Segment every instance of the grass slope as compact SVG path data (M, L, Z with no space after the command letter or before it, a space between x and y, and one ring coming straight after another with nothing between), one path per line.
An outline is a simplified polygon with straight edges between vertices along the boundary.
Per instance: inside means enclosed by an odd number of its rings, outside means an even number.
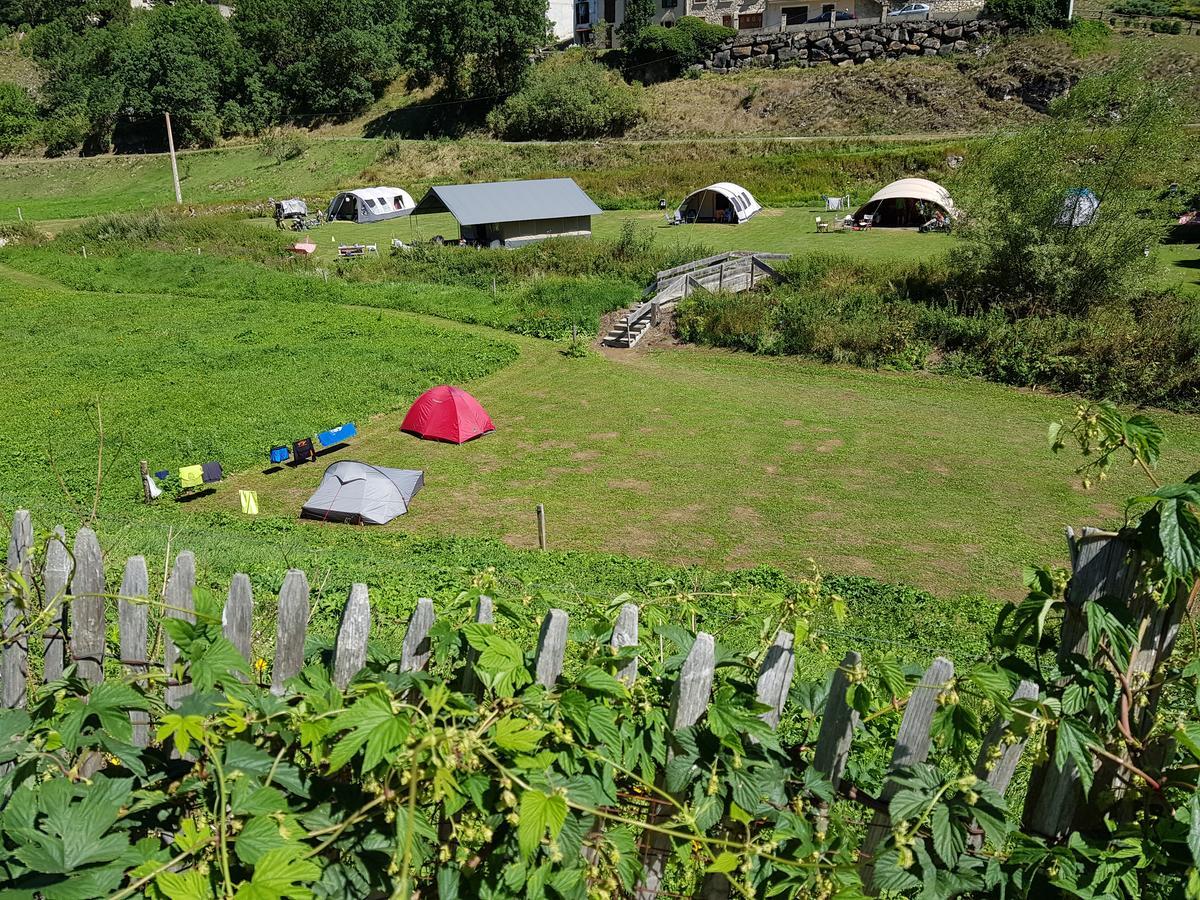
M971 381L856 371L801 362L687 350L570 360L545 342L447 323L434 327L409 314L331 304L73 292L9 270L1 272L9 385L0 418L4 423L2 502L62 507L46 452L52 441L63 477L81 496L94 472L95 439L84 406L101 398L112 459L118 434L126 446L104 488L124 515L167 526L183 512L171 501L148 511L124 504L137 495L136 459L148 458L153 468L219 457L233 473L213 496L186 505L186 515L211 524L239 519L236 488L258 489L266 533L304 543L321 528L292 519L321 477L319 464L262 475L267 445L352 417L362 426L363 438L337 457L426 469L428 484L409 515L383 530L426 538L491 537L520 548L534 545L533 506L545 502L553 546L723 567L769 563L795 575L811 556L826 570L908 581L945 596L973 589L1015 593L1023 564L1061 558L1056 526L1067 522L1113 524L1119 511L1100 497L1075 491L1066 461L1047 458L1041 436L1047 421L1069 411L1070 402ZM461 447L421 442L398 432L404 407L423 386L442 379L467 383L501 426L497 434ZM1162 416L1173 438L1163 466L1178 475L1200 448L1200 429L1184 417ZM1115 499L1134 489L1132 476L1121 474L1104 495Z
M489 140L437 141L390 141L337 138L312 141L304 156L278 165L251 146L179 154L181 183L185 204L243 204L264 202L268 196L298 195L328 201L337 188L386 183L404 188L418 199L431 184L564 176L574 177L604 208L652 207L661 196L679 199L695 187L735 177L765 203L782 205L815 200L850 183L866 193L901 175L929 174L941 178L946 155L966 152L961 142L912 140L907 142L827 141L818 144L777 140L713 141L699 154L692 143L619 141L511 145ZM83 159L0 161L0 221L16 219L18 207L28 220L58 220L168 205L173 201L168 156L156 155Z
M57 470L72 491L90 501L87 481L95 476L97 438L91 423L97 403L102 412L108 465L116 465L107 493L117 504L136 496L137 484L128 477L145 458L154 470L218 459L232 470L255 465L270 446L398 406L432 384L469 380L511 362L517 353L510 343L414 323L376 310L312 303L288 303L286 298L221 299L150 294L91 294L66 291L28 276L0 277L0 333L6 346L22 348L5 360L7 390L0 404L0 452L7 461L0 475L0 492L9 504L58 494L57 478L48 456L52 448Z

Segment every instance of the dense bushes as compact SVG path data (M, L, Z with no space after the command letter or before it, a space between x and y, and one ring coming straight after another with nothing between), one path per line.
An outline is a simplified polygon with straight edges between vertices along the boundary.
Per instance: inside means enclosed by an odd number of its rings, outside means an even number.
M1037 28L1056 25L1066 20L1067 10L1065 0L987 0L986 13L990 18L1001 19L1022 28Z
M1152 251L1165 235L1169 220L1168 185L1186 171L1186 110L1170 84L1147 78L1144 61L1127 56L1102 74L1081 80L1068 96L1057 102L1048 121L1028 131L994 137L969 161L956 188L956 198L969 213L962 221L953 261L957 292L980 309L999 308L1011 316L1063 314L1084 317L1099 305L1141 293L1153 272ZM1099 208L1078 207L1081 189L1086 189Z
M682 16L674 27L652 26L642 29L626 46L625 70L630 77L645 81L652 81L664 77L673 77L688 67L703 60L724 40L736 34L735 30L707 22L697 17Z
M39 140L40 132L36 106L32 97L26 89L19 85L9 82L0 82L0 155L5 155L31 146Z
M621 135L641 118L640 89L625 83L620 76L581 53L571 52L552 57L530 71L522 87L488 116L488 124L497 136L513 140L536 139L572 139Z
M1142 293L1125 300L1105 303L1080 316L1052 315L1012 318L998 311L966 311L948 298L949 272L936 266L863 265L859 260L817 257L783 268L791 282L768 291L731 295L694 294L678 307L675 329L687 341L771 354L800 354L831 362L903 369L921 368L942 373L980 377L1021 386L1041 386L1130 402L1185 409L1200 409L1200 313L1194 302L1170 292Z

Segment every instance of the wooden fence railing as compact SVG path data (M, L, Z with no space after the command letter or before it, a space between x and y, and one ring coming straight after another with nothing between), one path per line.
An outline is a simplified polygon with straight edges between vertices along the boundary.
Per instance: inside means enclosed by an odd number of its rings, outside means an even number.
M49 617L41 653L45 679L58 678L66 664L74 663L80 676L94 683L104 680L108 605L104 561L95 532L80 527L71 549L60 525L46 544L42 572L33 572L33 527L28 512L21 510L13 518L7 558L8 570L41 587L42 609ZM864 883L870 885L874 851L888 834L889 779L880 798L869 798L841 783L852 748L859 715L847 704L847 689L862 657L851 650L832 674L812 766L843 796L863 802L874 811L860 856ZM1077 537L1069 531L1075 575L1067 600L1072 608L1101 593L1130 595L1136 582L1137 563L1117 536L1089 530ZM931 749L931 722L941 694L952 687L956 669L951 660L938 656L926 670L905 705L888 771L926 761ZM275 650L271 668L271 691L282 695L302 666L310 607L310 587L303 571L289 569L279 592ZM143 556L127 559L117 600L120 664L133 678L146 675L156 663L149 659L148 572ZM1081 797L1078 773L1044 764L1036 770L1025 810L1025 827L1049 837L1060 836L1070 825ZM711 698L715 664L713 635L698 631L671 694L668 721L673 729L689 728L703 718ZM343 688L365 664L372 612L366 585L354 584L348 592L332 656L333 681ZM786 706L795 670L794 635L782 631L766 654L757 681L757 700L770 708L762 718L776 728ZM10 596L4 610L5 642L0 670L3 704L8 707L24 707L30 677L22 611ZM1003 795L1010 784L1024 747L1023 739L1014 740L1005 722L998 721L986 732L975 773ZM536 682L552 690L562 673L568 642L568 613L551 608L542 622L533 669ZM239 573L232 578L222 616L223 633L250 663L253 602L249 577ZM164 615L194 620L195 557L187 550L177 553L163 590ZM431 659L429 635L436 618L432 599L418 599L402 645L400 669L421 672ZM643 836L643 879L634 896L642 900L658 897L670 843L659 830ZM1147 629L1145 671L1150 671L1169 654L1180 620L1152 609L1160 625ZM614 650L638 644L638 606L629 602L619 610L610 641ZM730 887L723 874L708 875L700 895L708 900L730 896ZM1076 651L1081 632L1078 617L1069 616L1063 627L1063 652ZM144 713L131 713L137 746L147 745L150 725ZM168 680L165 697L168 706L177 705L191 687ZM492 622L492 602L483 596L475 615L476 622ZM617 675L629 685L639 676L635 657ZM1022 681L1013 695L1017 700L1037 696L1036 685ZM169 676L178 653L166 639L163 664ZM463 690L480 690L469 664L463 676Z

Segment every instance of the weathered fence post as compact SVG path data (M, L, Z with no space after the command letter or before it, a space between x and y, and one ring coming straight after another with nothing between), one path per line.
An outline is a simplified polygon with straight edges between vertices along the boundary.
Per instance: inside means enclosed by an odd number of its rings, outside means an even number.
M1069 528L1066 533L1074 572L1068 588L1058 656L1061 664L1072 654L1086 653L1088 639L1085 603L1104 598L1116 598L1126 603L1135 622L1143 622L1141 642L1134 650L1129 671L1133 682L1154 682L1154 674L1170 655L1189 597L1182 590L1168 609L1159 609L1145 584L1148 562L1121 534L1085 527L1078 536ZM1060 769L1053 764L1055 735L1048 740L1051 759L1032 772L1022 822L1026 829L1048 838L1059 838L1073 827L1088 830L1098 827L1103 812L1094 804L1085 804L1079 773L1070 760ZM1115 763L1107 763L1098 767L1094 797L1121 796L1126 790L1126 777ZM1157 694L1152 694L1146 708L1132 711L1131 723L1139 739L1153 718Z
M781 630L764 658L757 683L756 695L759 702L772 708L768 711L763 713L761 717L772 729L777 728L781 719L782 711L787 701L795 669L794 636L791 632Z
M998 717L984 737L975 769L976 777L986 782L1001 795L1005 793L1018 764L1026 742L1024 737L1014 741L1004 740L1013 723ZM1037 698L1039 689L1033 682L1022 680L1011 698L1013 702ZM983 834L970 834L969 846L977 851L983 845Z
M105 584L102 553L95 533L85 526L78 531L74 547L75 568L71 583L71 640L72 654L80 677L93 684L102 681L106 634L105 611Z
M756 687L756 698L759 702L772 708L761 714L761 718L773 729L777 728L788 696L795 669L794 634L781 630L764 657ZM700 894L701 900L723 900L731 895L732 889L728 877L723 873L710 873L705 877Z
M148 608L145 602L149 592L148 572L144 556L131 556L126 563L118 603L118 618L121 662L131 673L145 675L148 667ZM149 714L143 710L131 710L130 717L133 728L133 745L144 748L149 742ZM146 683L144 679L138 679L138 684L144 687Z
M28 606L34 599L32 562L33 534L30 513L26 510L16 510L13 515L7 554L7 567L10 573L19 574L24 583L23 597L13 591L6 597L3 612L3 635L6 640L0 660L0 706L7 708L24 707L26 702L28 671L28 638L27 629L30 618Z
M854 651L848 651L839 666L832 674L812 766L830 781L836 793L850 754L854 731L858 726L860 717L858 711L852 708L847 701L847 692L850 682L850 674L861 665L861 655ZM828 819L824 804L818 818L818 830L828 825Z
M466 663L463 670L461 680L461 691L466 694L474 693L478 696L482 696L482 686L479 682L474 669L479 654L474 647L468 646L466 653ZM474 620L476 624L492 624L494 616L493 601L489 596L480 595L476 609Z
M194 606L195 560L193 553L185 550L178 553L174 566L166 584L164 617L180 619L190 622L195 622ZM167 684L164 701L169 708L177 707L183 698L191 692L191 685L184 682L182 674L174 672L178 657L178 649L167 633L164 641Z
M222 612L223 635L230 641L249 664L253 664L251 633L253 610L253 598L252 587L248 574L236 573L232 577L225 605Z
M947 658L937 657L926 671L909 697L897 736L888 775L879 799L885 804L889 803L898 789L890 776L898 769L924 762L930 750L932 717L938 706L938 697L954 676L954 666ZM871 892L875 866L874 852L890 831L890 818L885 812L876 811L867 832L860 858L860 870L864 887Z
M541 626L535 662L535 681L548 690L553 689L562 671L567 639L569 617L567 613L559 609L550 609L546 615Z
M715 667L715 642L710 634L699 632L686 659L672 692L668 721L673 732L694 726L704 713L710 698ZM666 860L671 848L671 838L656 831L651 831L645 843L642 856L643 866L642 879L634 894L639 900L650 900L657 897L665 869ZM661 812L649 814L648 821L657 826L671 817Z
M303 666L305 641L310 610L309 587L305 573L297 569L289 569L286 575L279 596L277 619L276 651L272 669L272 692L278 695L284 694L286 681L298 674Z
M545 551L547 548L544 504L538 503L536 510L539 549Z
M66 609L63 601L72 572L73 561L66 548L65 529L59 524L47 544L43 578L44 601L49 612L49 619L44 636L43 681L56 681L62 674L65 659Z
M365 664L371 621L371 615L368 590L365 584L355 583L350 588L338 633L333 658L333 680L338 689L344 689Z
M400 670L406 672L418 672L426 669L432 650L429 635L435 621L435 613L432 600L428 598L420 598L410 618L401 653Z
M622 606L615 622L610 643L611 648L615 654L625 647L637 646L639 642L639 609L635 603L627 603ZM628 686L632 686L637 679L638 669L638 658L635 656L626 662L616 673L616 677Z

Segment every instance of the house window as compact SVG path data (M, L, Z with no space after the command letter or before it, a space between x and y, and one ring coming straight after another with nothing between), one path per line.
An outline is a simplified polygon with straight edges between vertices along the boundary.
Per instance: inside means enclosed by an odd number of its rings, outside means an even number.
M678 0L662 0L662 9L672 9L678 7Z
M604 0L604 19L610 26L616 23L617 16L616 9L616 0Z
M581 25L585 25L590 23L590 2L580 2L576 4L576 24Z
M751 14L743 14L738 17L738 28L742 30L758 29L762 29L763 17L762 13L755 13Z
M822 4L822 14L828 13L833 14L836 8L836 4Z
M784 24L789 26L805 24L808 19L808 6L800 6L796 7L785 7L781 10Z
M722 26L728 28L733 28L733 15L722 15Z

